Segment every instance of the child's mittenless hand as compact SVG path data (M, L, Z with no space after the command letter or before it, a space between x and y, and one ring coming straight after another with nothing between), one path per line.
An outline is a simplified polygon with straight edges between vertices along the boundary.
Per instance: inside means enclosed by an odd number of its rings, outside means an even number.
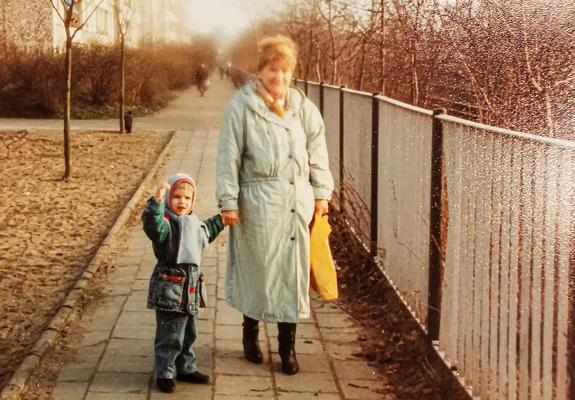
M158 203L163 202L164 196L166 192L170 187L167 183L163 182L158 186L156 193L155 198Z

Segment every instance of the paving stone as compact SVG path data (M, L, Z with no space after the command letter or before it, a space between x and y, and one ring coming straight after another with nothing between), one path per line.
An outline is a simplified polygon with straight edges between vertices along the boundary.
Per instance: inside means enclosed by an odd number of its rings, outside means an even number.
M129 255L125 253L121 255L117 262L117 265L121 266L122 268L129 267L135 267L139 266L143 256L140 251L140 254L137 254Z
M297 354L297 359L300 366L300 372L316 372L327 373L331 374L331 369L328 357L324 354L317 354L313 355L305 354ZM281 371L281 359L277 353L272 353L272 360L275 371Z
M130 294L131 288L130 290L131 285L130 284L122 283L108 283L105 288L104 290L105 294L106 294L110 296L122 295L126 295Z
M216 311L215 307L207 307L205 308L201 308L199 313L198 314L198 318L202 321L214 321L215 317L215 311Z
M242 327L235 325L215 325L215 339L222 339L237 340L242 338ZM264 336L265 332L263 328L260 323L260 340Z
M52 393L53 400L78 400L83 399L88 387L88 382L59 382Z
M216 354L226 355L229 354L241 351L243 351L243 347L241 337L237 339L216 339L215 344L215 348ZM260 339L260 346L264 343L260 337Z
M93 382L89 389L89 392L123 393L147 393L149 384L151 377L150 373L134 373L102 372L97 372Z
M207 284L215 286L217 283L217 264L215 261L213 264L207 265L203 262L202 261L202 265L201 270L205 277Z
M353 326L353 322L351 318L347 314L343 313L317 313L316 317L319 328L347 328Z
M324 302L320 300L316 300L318 301L312 301L311 303L311 307L314 313L346 313L343 309L339 307L337 303L333 302Z
M360 360L356 361L350 360L334 360L333 362L336 374L339 379L349 379L372 380L376 380L381 379L375 367L370 366L366 361Z
M117 323L119 325L130 325L138 327L147 326L155 326L155 313L151 310L145 310L143 311L124 311L121 313Z
M303 393L299 392L295 393L281 392L277 395L279 400L340 400L340 395L333 393Z
M355 360L362 359L363 350L362 350L361 346L353 342L343 344L327 342L323 344L326 346L328 352L333 359L340 360Z
M147 394L120 393L94 393L89 393L85 400L147 400Z
M138 312L147 311L147 290L145 291L134 291L129 295L125 304L122 311L131 311Z
M386 391L387 385L385 381L379 380L340 380L340 384L346 400L388 400L395 399L395 397L386 396Z
M157 264L157 260L154 253L152 243L146 238L148 241L148 246L145 250L144 255L145 253L145 256L140 264L140 268L144 268L151 271L155 266Z
M276 374L276 383L279 392L300 392L323 393L337 393L338 391L335 382L331 373L323 373L301 372L295 375L287 375L282 373Z
M145 339L152 340L155 336L155 326L145 325L141 326L133 325L117 325L114 330L112 334L112 338L125 339Z
M229 325L241 325L243 322L243 315L238 311L229 306L222 300L218 300L216 308L217 308L216 320L216 324Z
M245 359L243 351L231 351L224 353L217 353L215 359L215 372L219 374L239 375L260 376L271 376L271 371L269 361L269 352L263 352L263 364L254 364Z
M315 355L324 353L323 347L321 341L318 339L298 339L295 343L295 349L297 354L313 354ZM272 352L277 352L278 344L277 340L270 340L270 344Z
M147 292L149 284L149 279L139 279L135 280L132 286L132 290L135 291L145 291L147 296Z
M123 355L146 356L152 355L154 350L153 345L153 341L145 339L126 339L112 338L110 341L106 350L106 353L118 355Z
M209 335L213 335L214 331L214 324L210 321L200 321L197 325L198 334Z
M104 304L100 305L97 309L86 322L88 323L87 329L91 331L101 330L106 331L111 331L117 320L121 310L122 305L125 299L125 296L117 296L105 301Z
M114 284L123 283L132 283L136 278L139 268L138 264L134 266L128 266L120 268L116 268L113 272L108 275L107 281Z
M148 263L150 262L144 263L143 263L138 272L136 276L136 280L149 280L155 266L155 259L153 264Z
M176 385L176 389L175 393L163 393L157 390L151 392L150 400L212 400L212 387L208 385L196 385L178 382Z
M337 328L319 328L324 341L334 343L344 344L345 343L356 343L358 339L358 329L354 327L352 328L339 329Z
M201 347L206 347L212 349L214 348L214 339L213 335L209 334L199 334L196 339L194 346Z
M242 396L273 396L273 384L272 377L236 375L227 375L221 374L216 376L215 387L215 395L231 395L239 397Z
M63 382L89 382L96 370L96 364L92 367L86 367L82 368L77 365L72 363L73 364L68 364L63 367L59 374L57 381L59 386Z
M319 339L319 329L313 324L298 324L296 331L296 337L299 339ZM277 324L273 323L266 323L266 327L268 331L269 336L273 337L277 337L278 333Z
M154 361L152 355L143 356L139 355L119 354L110 352L106 352L98 366L98 372L115 372L138 373L152 373Z
M81 341L79 345L80 348L86 347L97 346L104 344L110 339L110 331L97 331L87 331L83 336Z
M236 395L220 395L216 394L214 398L214 400L272 400L276 398L272 395L253 396L253 395L240 396Z

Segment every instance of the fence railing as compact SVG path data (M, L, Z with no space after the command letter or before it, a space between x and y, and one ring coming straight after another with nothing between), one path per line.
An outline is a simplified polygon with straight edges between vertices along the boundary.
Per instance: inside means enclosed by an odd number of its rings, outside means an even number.
M338 185L341 208L352 210L357 219L349 223L381 265L384 273L435 345L476 396L486 399L575 399L575 142L536 136L479 124L412 106L384 97L323 84L295 81L297 86L318 106L324 117L331 169Z

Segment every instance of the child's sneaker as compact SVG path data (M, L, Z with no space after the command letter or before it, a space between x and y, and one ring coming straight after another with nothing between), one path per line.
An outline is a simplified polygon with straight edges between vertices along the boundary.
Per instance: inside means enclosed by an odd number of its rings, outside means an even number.
M157 378L156 381L157 386L159 390L165 393L173 393L175 390L175 380L170 378Z
M177 376L177 380L187 382L199 384L205 384L209 383L209 376L201 373L198 371L194 371L196 372L185 374L178 374Z

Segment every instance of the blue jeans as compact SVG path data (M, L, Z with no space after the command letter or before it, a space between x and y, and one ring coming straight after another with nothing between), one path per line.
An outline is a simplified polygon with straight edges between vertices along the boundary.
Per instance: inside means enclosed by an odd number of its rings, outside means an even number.
M174 378L178 374L188 374L196 371L196 356L192 349L192 345L197 337L196 315L174 312L156 311L156 334L154 343L155 353L155 373L157 378Z

